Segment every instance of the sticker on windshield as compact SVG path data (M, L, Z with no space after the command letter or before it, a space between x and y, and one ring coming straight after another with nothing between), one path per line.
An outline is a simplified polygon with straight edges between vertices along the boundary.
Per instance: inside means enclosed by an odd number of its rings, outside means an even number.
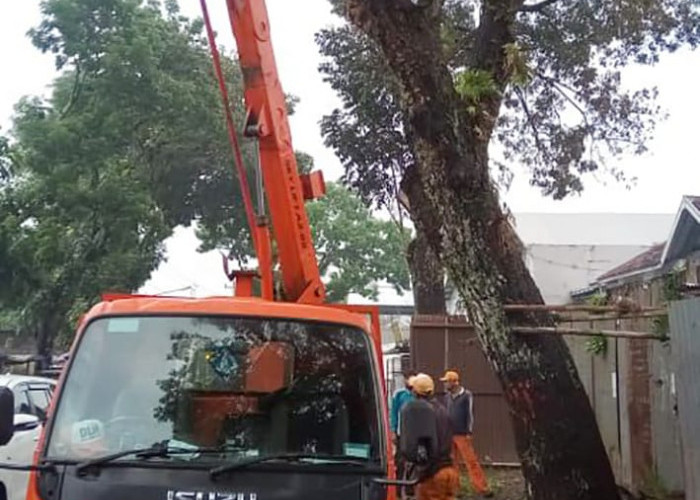
M73 451L81 457L93 457L105 454L107 451L107 444L105 440L105 432L104 425L98 420L84 420L72 424L71 441L71 447Z
M139 328L139 318L113 318L108 320L108 332L113 333L134 333L138 332Z
M343 447L344 455L353 457L362 458L369 458L370 452L370 447L368 444L356 443L344 443Z
M90 419L92 420L85 420L77 422L72 426L72 442L76 444L82 444L101 440L104 436L104 425L98 420Z
M218 376L223 379L229 379L234 373L238 371L240 365L236 355L242 353L245 346L240 345L235 341L231 339L215 342L206 353L205 357L211 367Z

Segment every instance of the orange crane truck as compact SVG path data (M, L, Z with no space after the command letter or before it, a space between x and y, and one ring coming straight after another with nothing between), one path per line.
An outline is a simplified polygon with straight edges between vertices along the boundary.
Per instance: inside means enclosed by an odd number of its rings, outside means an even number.
M244 135L258 142L258 171L265 196L253 207L227 91L205 0L201 0L207 32L258 264L258 272L234 271L235 297L192 298L108 294L81 319L68 362L63 371L32 464L26 500L274 500L291 499L382 500L394 498L396 486L408 483L394 479L391 440L389 436L377 308L326 304L304 202L324 194L323 178L318 172L300 177L291 141L285 98L279 81L264 0L226 0L244 80L246 115ZM0 390L0 445L13 434L12 393ZM283 293L275 294L272 281L271 234L275 241Z

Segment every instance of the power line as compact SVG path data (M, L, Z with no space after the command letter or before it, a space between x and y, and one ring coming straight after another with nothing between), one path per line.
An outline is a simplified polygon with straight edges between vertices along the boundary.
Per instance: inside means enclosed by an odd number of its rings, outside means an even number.
M182 291L190 291L197 288L194 286L190 285L190 286L169 290L158 292L151 295L159 296L162 295L170 294Z
M534 260L536 260L561 267L566 268L577 270L581 270L595 272L605 272L612 268L614 265L611 264L611 267L601 268L581 266L574 264L557 261L542 257L541 257L528 253L528 256Z

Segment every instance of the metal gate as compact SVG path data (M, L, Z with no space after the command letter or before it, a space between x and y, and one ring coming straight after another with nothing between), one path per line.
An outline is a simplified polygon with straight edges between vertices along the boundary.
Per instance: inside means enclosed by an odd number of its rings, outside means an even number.
M473 329L466 321L464 317L454 316L434 316L418 315L413 318L410 338L413 369L432 375L437 382L446 369L454 369L460 373L463 385L474 394L474 445L482 462L488 464L519 464L510 414L499 382L482 352L479 342ZM443 392L439 381L435 390Z

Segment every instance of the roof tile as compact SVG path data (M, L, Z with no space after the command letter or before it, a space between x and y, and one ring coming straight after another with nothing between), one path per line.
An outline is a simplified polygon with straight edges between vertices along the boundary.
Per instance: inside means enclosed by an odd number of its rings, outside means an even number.
M596 281L602 281L607 280L630 273L652 267L660 263L665 247L665 243L661 243L653 246L648 250L640 254L600 276Z

